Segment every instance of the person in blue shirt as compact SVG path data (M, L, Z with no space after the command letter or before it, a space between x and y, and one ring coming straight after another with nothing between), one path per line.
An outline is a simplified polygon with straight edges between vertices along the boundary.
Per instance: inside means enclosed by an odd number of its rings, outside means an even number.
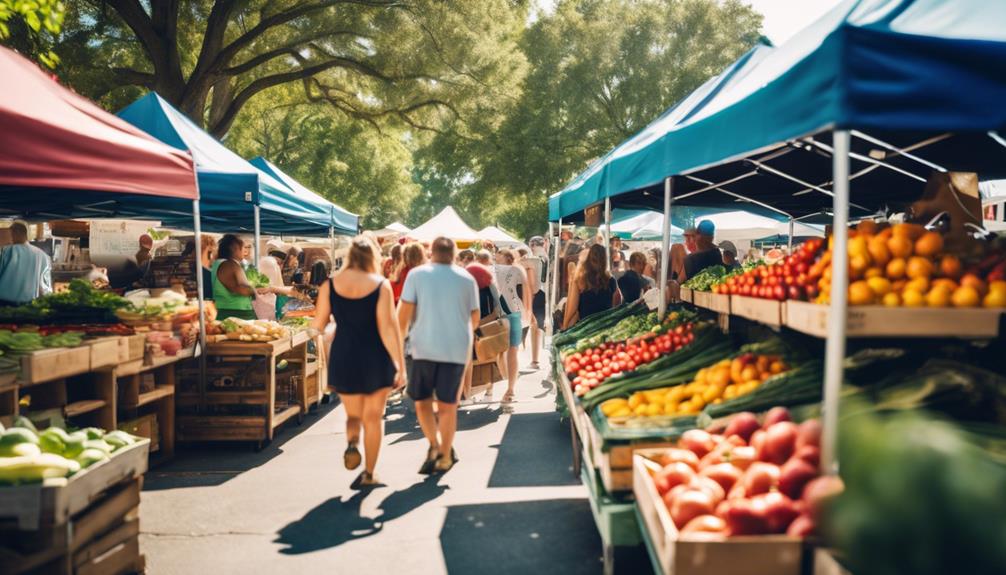
M51 265L49 256L40 249L28 243L27 226L22 222L15 222L10 228L13 244L0 249L0 304L11 305L19 305L27 303L40 296L52 292Z
M455 243L446 237L438 237L431 245L431 262L412 269L405 280L398 310L398 318L402 332L408 334L412 361L408 368L407 394L415 401L417 417L424 435L429 442L429 450L419 473L447 472L457 460L452 446L457 424L457 407L466 366L471 356L474 332L480 324L480 302L476 281L464 268L454 265ZM438 410L433 412L434 399Z

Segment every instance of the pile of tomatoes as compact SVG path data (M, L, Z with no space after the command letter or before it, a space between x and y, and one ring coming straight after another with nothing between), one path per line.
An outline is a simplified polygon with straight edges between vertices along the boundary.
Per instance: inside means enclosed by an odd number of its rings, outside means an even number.
M582 352L574 353L564 359L564 368L570 378L576 394L581 396L600 385L609 379L634 370L663 356L672 353L694 341L693 324L688 323L679 326L661 335L651 334L621 342L605 343Z
M718 294L746 296L783 301L787 299L807 301L817 297L819 289L818 282L822 272L814 265L823 246L823 239L813 238L804 243L782 262L774 265L763 265L732 277L713 287L713 291Z

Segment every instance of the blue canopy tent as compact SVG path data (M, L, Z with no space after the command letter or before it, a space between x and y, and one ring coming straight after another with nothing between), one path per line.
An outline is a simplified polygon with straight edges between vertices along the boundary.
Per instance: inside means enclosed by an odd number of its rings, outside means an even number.
M249 161L253 166L275 178L286 186L290 190L307 206L320 213L328 213L329 223L335 233L347 235L355 235L359 228L359 216L347 211L307 188L263 157L259 156Z
M550 201L550 217L558 219L615 196L624 206L663 206L666 214L672 205L734 203L739 195L798 217L828 216L834 223L834 261L845 261L848 217L898 209L917 198L931 172L977 172L983 180L1001 177L1006 169L1006 140L999 133L1006 124L1006 3L975 0L847 0L783 45L771 50L739 80L709 99L687 119L651 140L653 162L632 171L610 161L602 171L605 183L599 196L569 194ZM847 268L836 265L832 278L831 318L826 349L823 463L833 470L838 398L845 347Z
M281 182L246 161L200 128L156 93L151 92L119 112L120 117L170 146L190 152L195 162L200 194L200 205L204 229L220 232L250 232L255 234L255 260L258 260L259 234L318 236L328 235L332 224L330 212L320 211L316 206L300 197ZM162 218L166 226L186 228L187 224L184 219Z

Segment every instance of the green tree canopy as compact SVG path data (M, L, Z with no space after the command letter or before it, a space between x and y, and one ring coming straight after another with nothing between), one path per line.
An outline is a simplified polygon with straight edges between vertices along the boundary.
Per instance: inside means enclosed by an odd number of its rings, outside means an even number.
M505 120L497 126L485 126L479 139L468 140L449 135L436 138L423 153L435 159L434 166L451 181L461 182L459 194L469 197L469 204L483 206L483 222L499 222L526 235L543 231L547 216L546 197L559 189L594 159L644 127L664 111L735 60L760 39L761 16L738 0L629 1L625 0L559 0L552 15L542 17L525 31L521 46L531 66L519 98L508 107Z

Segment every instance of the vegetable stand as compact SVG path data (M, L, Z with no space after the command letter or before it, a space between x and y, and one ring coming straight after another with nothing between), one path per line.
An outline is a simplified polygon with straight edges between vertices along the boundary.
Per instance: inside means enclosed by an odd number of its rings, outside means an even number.
M292 336L266 342L253 342L226 340L208 344L206 356L206 380L200 381L198 362L190 362L182 368L180 376L182 389L175 399L178 407L177 428L179 441L254 441L261 447L273 439L276 428L292 418L301 419L308 407L308 395L305 383L307 376L307 334L302 332Z

